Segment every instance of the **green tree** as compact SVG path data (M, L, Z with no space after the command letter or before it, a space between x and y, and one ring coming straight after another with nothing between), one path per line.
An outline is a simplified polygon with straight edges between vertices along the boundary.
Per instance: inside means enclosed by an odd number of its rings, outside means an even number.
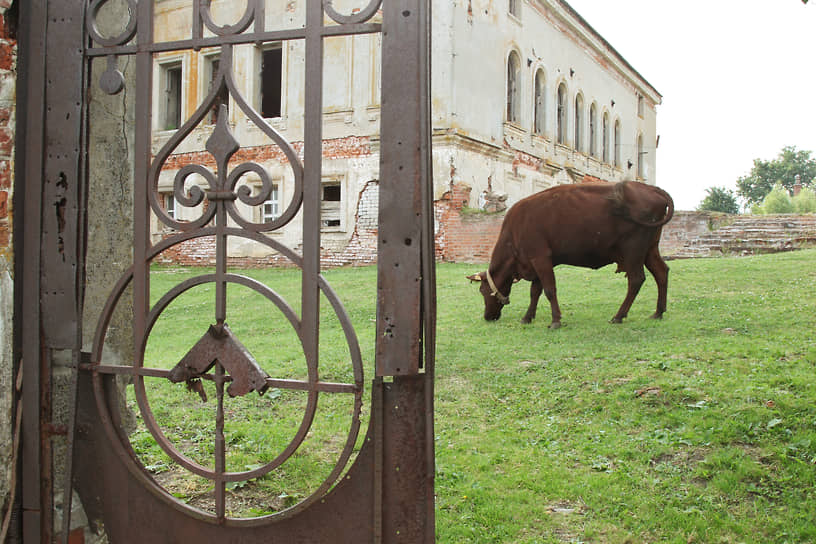
M739 206L733 191L722 187L712 187L705 190L707 194L698 207L698 211L708 211L721 212L735 214L739 213Z
M816 213L816 192L808 187L804 187L799 194L793 197L792 202L794 207L794 211L801 214L808 213Z
M786 189L781 184L775 184L772 189L765 197L760 205L754 207L752 211L756 214L778 214L793 213L795 210L790 196Z
M811 151L797 150L795 146L785 146L776 159L769 161L755 159L753 167L747 176L740 177L737 181L737 193L745 199L749 205L760 203L777 183L782 185L791 195L796 175L800 174L802 185L808 185L816 176L816 159L811 158Z

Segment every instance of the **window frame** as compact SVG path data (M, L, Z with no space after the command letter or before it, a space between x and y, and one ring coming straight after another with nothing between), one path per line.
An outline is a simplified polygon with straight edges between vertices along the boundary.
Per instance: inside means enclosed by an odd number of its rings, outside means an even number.
M221 59L220 51L211 52L203 54L204 60L204 65L207 77L204 83L203 96L207 96L211 92L213 84L219 68ZM217 121L217 117L220 104L225 103L227 107L227 114L230 110L229 95L229 91L225 88L212 107L210 112L207 117L205 122L214 125Z
M567 145L567 132L568 112L567 89L566 83L562 81L558 85L556 91L556 143L563 145Z
M255 101L256 111L265 119L279 119L284 117L285 105L285 83L286 79L285 62L285 42L272 42L261 46L256 47L256 75L257 87L255 95ZM265 84L264 67L267 53L268 54L277 50L279 57L280 74L277 80L279 87L279 91L277 95L279 102L277 109L269 112L264 109ZM277 115L267 115L267 113L277 113Z
M584 148L583 141L584 137L583 130L584 117L583 113L584 105L583 94L579 92L575 95L574 106L574 124L575 122L574 131L574 148L579 152L584 152Z
M158 119L158 131L169 131L178 130L183 123L184 115L184 63L182 58L172 58L159 63L159 81L160 115ZM177 85L171 85L174 81ZM170 119L171 115L175 118Z
M520 120L521 87L520 83L521 77L521 61L520 57L516 51L512 49L507 58L507 72L506 91L506 121L509 123L518 124Z
M534 80L534 101L533 124L533 133L540 135L544 135L546 131L546 75L543 69L537 68Z
M321 181L320 224L321 232L346 232L345 207L346 209L347 193L344 181L342 177L334 176L326 177ZM330 187L337 187L339 192L338 199L326 200L326 189ZM332 213L332 217L326 218L327 211ZM327 224L328 221L337 222L336 224ZM333 216L336 212L336 218Z
M590 106L589 119L589 136L590 142L589 153L593 158L598 158L597 131L597 105L594 101Z

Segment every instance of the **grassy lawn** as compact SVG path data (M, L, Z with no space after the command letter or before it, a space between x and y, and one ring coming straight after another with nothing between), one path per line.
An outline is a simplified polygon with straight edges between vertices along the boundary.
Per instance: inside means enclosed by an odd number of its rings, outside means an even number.
M623 325L608 324L625 295L626 281L610 267L597 271L566 267L556 269L564 328L548 331L549 309L543 296L538 319L531 326L518 323L528 303L528 282L518 283L500 322L484 322L482 298L464 276L485 266L439 264L436 422L438 542L542 543L547 542L815 542L816 533L816 250L774 255L670 262L668 311L662 321L648 320L656 303L656 288L650 275ZM348 428L349 398L323 394L314 429L295 458L274 475L234 486L235 512L272 512L303 497L330 469ZM255 466L278 454L299 423L304 396L275 389L263 397L250 396L229 407L228 420L231 471ZM303 358L291 329L271 304L243 288L231 289L229 325L253 354L272 353L262 364L275 377L303 378ZM180 449L203 464L210 463L213 400L203 405L197 396L158 380L147 389L162 400L154 401L157 418ZM204 332L212 317L212 292L204 285L179 298L160 319L147 350L149 365L171 367ZM373 365L375 268L330 270L324 274L343 300L358 331L369 383ZM143 461L187 502L206 507L207 484L174 479L172 464L142 429L133 436ZM329 381L351 381L347 348L327 302L323 304L321 371ZM299 276L295 271L247 270L293 302L299 294ZM151 284L157 293L200 271L162 269Z

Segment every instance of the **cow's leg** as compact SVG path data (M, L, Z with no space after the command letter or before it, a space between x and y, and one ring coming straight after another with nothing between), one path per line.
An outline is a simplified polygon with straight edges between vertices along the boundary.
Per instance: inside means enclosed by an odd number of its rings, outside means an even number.
M542 290L542 286L539 278L532 281L530 289L530 304L524 317L522 318L521 323L526 324L531 323L536 316L537 306Z
M669 268L660 255L657 243L649 252L646 258L645 265L655 279L658 291L658 295L656 312L650 317L653 319L660 319L666 310L667 304L667 294L668 276Z
M628 282L628 287L627 294L620 308L615 316L611 319L610 323L621 323L626 316L640 289L645 280L645 273L643 269L643 263L635 266L629 267L626 271Z
M555 276L551 259L547 257L538 259L531 260L541 285L541 288L549 301L551 307L552 321L548 328L555 329L560 328L561 324L561 312L557 300Z

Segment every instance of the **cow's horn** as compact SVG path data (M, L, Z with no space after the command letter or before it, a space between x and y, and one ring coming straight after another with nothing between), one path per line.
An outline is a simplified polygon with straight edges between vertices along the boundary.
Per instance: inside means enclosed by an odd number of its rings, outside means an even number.
M483 281L481 275L479 273L471 275L465 277L472 282L479 282Z

